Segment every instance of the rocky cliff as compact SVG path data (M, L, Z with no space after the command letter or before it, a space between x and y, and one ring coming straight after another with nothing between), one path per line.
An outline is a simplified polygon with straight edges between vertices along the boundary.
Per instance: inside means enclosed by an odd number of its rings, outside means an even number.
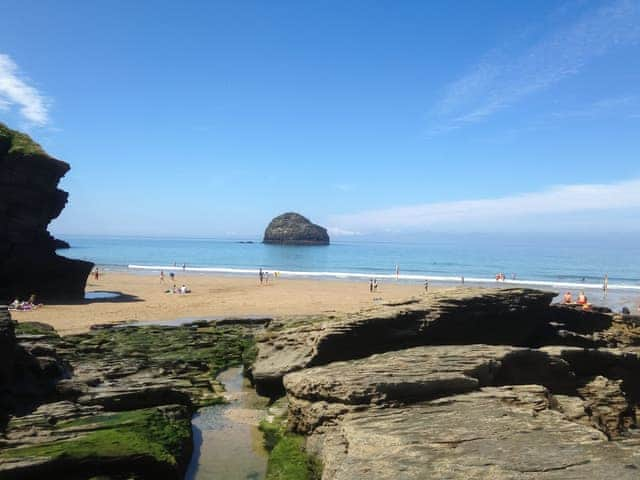
M313 223L305 217L297 213L289 212L275 217L269 224L265 231L263 242L274 244L307 245L328 245L330 242L329 236L326 229Z
M292 436L304 435L307 451L323 464L322 480L507 478L517 480L598 478L636 479L640 471L640 433L636 416L640 401L640 318L618 315L606 310L592 311L548 304L554 294L524 289L458 289L425 294L401 304L378 305L357 315L312 317L272 323L259 341L253 375L258 389L277 397L285 392L289 411L286 422Z
M70 168L68 164L51 157L28 136L0 124L0 300L26 299L33 293L42 301L77 299L83 298L86 279L92 267L91 263L68 259L54 253L59 246L47 230L48 224L61 213L67 201L68 194L57 188L59 180Z

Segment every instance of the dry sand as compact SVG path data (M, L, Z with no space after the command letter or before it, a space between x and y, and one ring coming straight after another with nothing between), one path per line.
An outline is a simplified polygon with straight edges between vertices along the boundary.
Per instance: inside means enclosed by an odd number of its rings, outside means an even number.
M87 284L87 291L111 291L123 293L124 297L117 299L88 300L81 303L46 305L37 310L28 312L12 312L12 317L18 321L38 321L50 324L61 334L85 333L91 325L129 321L141 322L196 317L217 317L276 316L355 312L381 301L396 301L422 294L424 288L420 285L397 284L393 281L379 282L378 292L370 293L367 281L350 281L287 279L282 278L270 280L269 284L261 286L255 278L222 276L177 274L175 283L179 286L185 283L193 292L185 295L163 293L171 285L168 276L162 284L158 276L108 272L98 280L91 278Z

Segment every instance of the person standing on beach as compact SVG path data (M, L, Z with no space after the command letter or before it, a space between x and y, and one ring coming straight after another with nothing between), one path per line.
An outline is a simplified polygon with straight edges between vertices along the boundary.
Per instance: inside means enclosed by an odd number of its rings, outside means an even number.
M259 270L258 276L259 278L259 282L262 286L264 278L264 273L261 267Z
M184 263L183 263L182 268L183 272L186 268L186 264Z
M94 278L95 280L99 280L99 270L97 266L94 271Z
M395 270L396 280L400 279L399 278L399 275L400 271L399 266L397 263L395 266Z
M378 279L374 279L373 282L373 291L376 292L377 292L378 285L377 280Z
M425 280L424 285L425 292L428 292L429 284L428 280Z
M604 294L605 296L607 295L608 285L608 274L605 274L604 278L603 287Z
M172 284L175 280L175 276L174 272L170 272L170 274L169 274Z
M164 274L163 270L161 270L160 275L160 282L163 283L164 283Z
M369 291L372 292L373 292L373 279L370 279L369 284Z

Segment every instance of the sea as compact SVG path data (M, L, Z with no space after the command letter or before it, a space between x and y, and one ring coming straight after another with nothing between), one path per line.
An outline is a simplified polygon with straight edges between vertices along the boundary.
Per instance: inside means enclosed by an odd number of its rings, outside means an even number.
M637 308L640 297L640 234L587 235L453 234L428 236L417 240L337 240L326 246L290 246L262 244L259 239L171 238L60 235L72 245L70 249L58 252L64 256L93 262L104 270L124 270L143 274L178 269L200 274L255 275L260 268L284 277L302 277L366 281L372 277L382 281L396 281L422 284L426 281L436 284L524 285L561 291L570 290L576 295L580 289L591 293L590 300L616 308L625 306ZM495 281L498 273L504 273L504 281ZM603 288L606 275L608 283L607 292Z

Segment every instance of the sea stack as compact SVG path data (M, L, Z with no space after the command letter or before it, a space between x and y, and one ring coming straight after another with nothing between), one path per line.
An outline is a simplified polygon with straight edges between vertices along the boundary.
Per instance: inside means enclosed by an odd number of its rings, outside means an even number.
M90 262L69 259L56 254L55 249L61 247L47 230L49 223L60 214L67 202L68 193L58 189L58 182L70 168L69 164L51 157L27 135L10 129L0 122L0 277L4 280L0 286L0 300L26 299L35 293L37 301L78 300L84 298L84 291L87 278L93 266Z
M263 243L270 244L297 245L327 245L331 242L329 236L325 228L313 223L305 217L295 212L288 212L274 218L269 224L265 231L264 236Z

